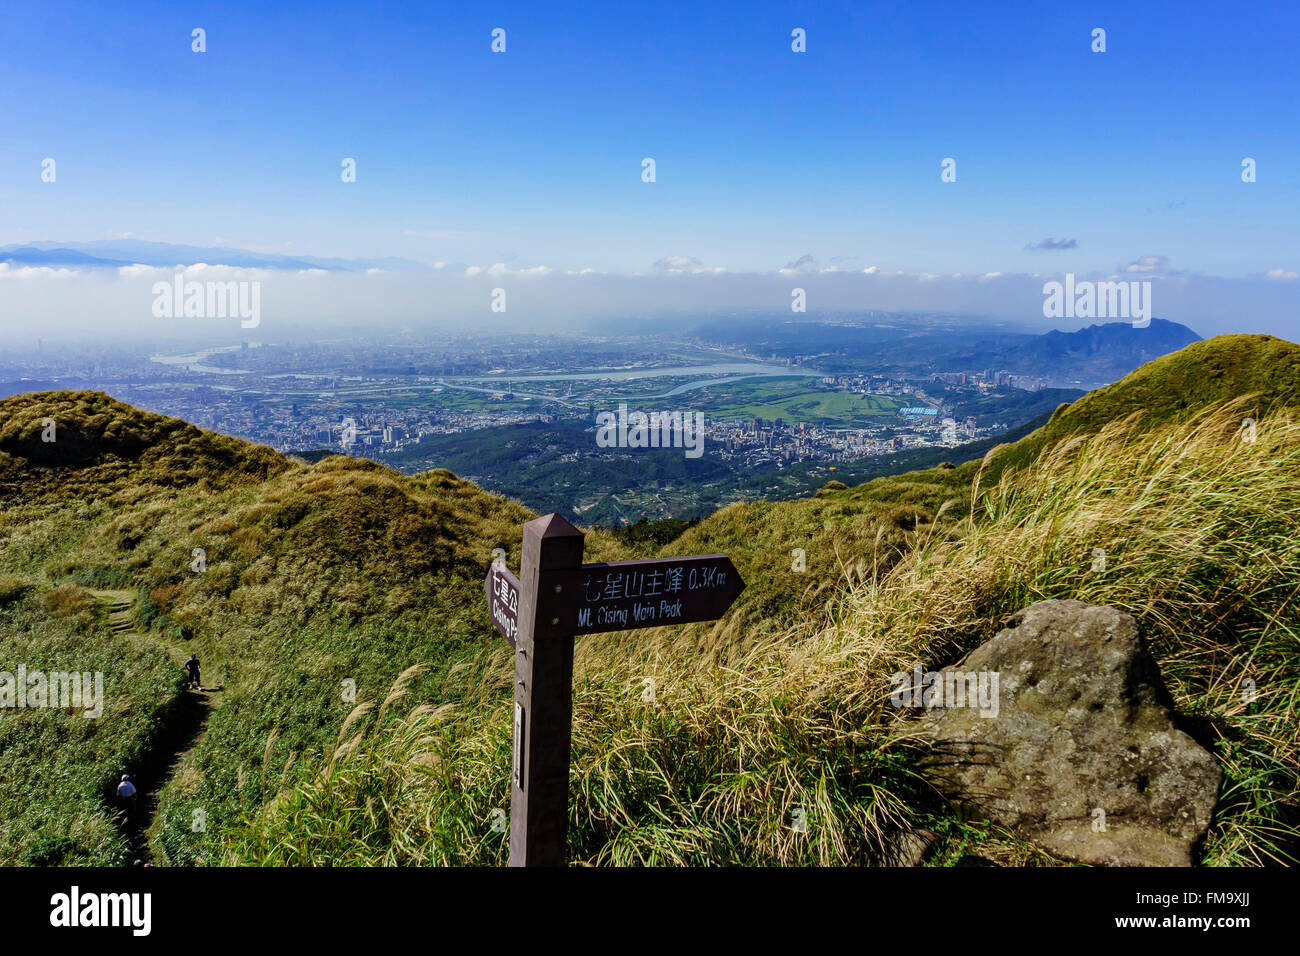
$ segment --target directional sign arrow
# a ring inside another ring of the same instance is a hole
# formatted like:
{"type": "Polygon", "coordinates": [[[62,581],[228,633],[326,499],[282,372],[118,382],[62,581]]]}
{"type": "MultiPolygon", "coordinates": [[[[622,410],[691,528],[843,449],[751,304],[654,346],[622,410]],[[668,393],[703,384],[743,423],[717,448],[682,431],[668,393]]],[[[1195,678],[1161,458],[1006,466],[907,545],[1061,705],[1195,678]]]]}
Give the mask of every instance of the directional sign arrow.
{"type": "Polygon", "coordinates": [[[488,599],[491,619],[493,623],[511,645],[515,647],[518,628],[518,611],[520,591],[519,581],[504,564],[493,562],[485,579],[485,591],[488,599]]]}
{"type": "Polygon", "coordinates": [[[539,591],[546,621],[557,633],[584,634],[705,621],[722,616],[746,586],[727,554],[701,555],[583,565],[579,568],[544,574],[539,591]]]}
{"type": "Polygon", "coordinates": [[[571,750],[574,635],[695,622],[719,618],[746,586],[728,556],[720,554],[583,565],[584,533],[556,513],[534,519],[524,525],[519,579],[500,562],[493,563],[484,582],[492,621],[515,649],[514,713],[509,840],[511,866],[553,866],[565,863],[568,791],[571,750]]]}

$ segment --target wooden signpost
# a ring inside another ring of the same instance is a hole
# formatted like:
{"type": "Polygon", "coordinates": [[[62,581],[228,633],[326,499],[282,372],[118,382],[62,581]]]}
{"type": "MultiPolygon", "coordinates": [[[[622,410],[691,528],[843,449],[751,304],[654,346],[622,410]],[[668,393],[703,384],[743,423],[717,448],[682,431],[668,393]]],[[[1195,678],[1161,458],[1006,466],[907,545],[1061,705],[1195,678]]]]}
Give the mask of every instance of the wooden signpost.
{"type": "Polygon", "coordinates": [[[511,866],[555,866],[564,865],[571,735],[573,651],[575,635],[712,620],[724,614],[745,586],[729,558],[723,554],[582,565],[584,534],[556,513],[525,523],[519,578],[498,561],[491,565],[485,583],[491,621],[516,650],[509,841],[511,866]]]}
{"type": "Polygon", "coordinates": [[[518,602],[520,590],[518,579],[505,567],[504,563],[494,562],[484,583],[489,603],[490,617],[493,623],[511,645],[516,648],[516,636],[518,628],[518,602]]]}

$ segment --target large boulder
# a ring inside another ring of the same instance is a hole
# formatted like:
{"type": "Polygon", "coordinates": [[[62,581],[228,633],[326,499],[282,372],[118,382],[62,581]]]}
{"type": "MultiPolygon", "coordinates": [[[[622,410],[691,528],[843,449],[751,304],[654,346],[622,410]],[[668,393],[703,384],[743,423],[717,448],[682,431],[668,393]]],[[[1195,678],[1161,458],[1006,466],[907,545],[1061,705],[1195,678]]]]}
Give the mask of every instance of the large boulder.
{"type": "Polygon", "coordinates": [[[1216,803],[1221,775],[1216,759],[1171,721],[1172,700],[1131,616],[1110,607],[1055,599],[1031,605],[1010,617],[1004,630],[957,665],[941,671],[948,693],[934,692],[919,725],[934,747],[923,761],[927,776],[969,816],[984,817],[1009,827],[1057,857],[1102,865],[1190,865],[1192,846],[1206,833],[1216,803]],[[982,690],[995,692],[992,700],[963,701],[951,689],[963,684],[973,689],[983,673],[982,690]]]}

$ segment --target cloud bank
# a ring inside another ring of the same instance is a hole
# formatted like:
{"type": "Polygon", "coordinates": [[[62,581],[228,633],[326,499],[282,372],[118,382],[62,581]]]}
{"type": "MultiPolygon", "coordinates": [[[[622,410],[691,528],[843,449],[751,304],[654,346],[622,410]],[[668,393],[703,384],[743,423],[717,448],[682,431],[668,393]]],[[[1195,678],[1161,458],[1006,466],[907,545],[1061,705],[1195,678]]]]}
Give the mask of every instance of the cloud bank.
{"type": "MultiPolygon", "coordinates": [[[[1063,279],[1054,272],[961,274],[915,273],[870,266],[860,269],[819,268],[807,256],[769,273],[732,273],[691,256],[671,255],[656,261],[647,275],[612,274],[589,269],[558,271],[544,265],[450,265],[413,272],[254,269],[199,263],[168,268],[133,264],[110,270],[24,266],[0,262],[0,326],[11,348],[25,348],[36,336],[84,340],[168,338],[196,334],[275,340],[278,330],[318,331],[321,336],[396,324],[433,331],[463,329],[532,330],[575,327],[597,320],[623,316],[647,318],[660,314],[706,317],[753,310],[790,315],[793,289],[803,288],[808,318],[848,311],[927,311],[1050,329],[1055,324],[1043,318],[1044,283],[1063,279]],[[222,319],[156,319],[151,312],[153,283],[171,278],[179,270],[187,280],[260,282],[262,321],[254,334],[222,319]],[[506,291],[506,311],[492,310],[497,289],[506,291]]],[[[1282,265],[1249,278],[1226,278],[1175,271],[1164,256],[1150,255],[1117,267],[1113,275],[1079,275],[1077,279],[1150,279],[1154,316],[1183,323],[1204,336],[1227,332],[1263,332],[1300,340],[1300,271],[1282,265]]]]}

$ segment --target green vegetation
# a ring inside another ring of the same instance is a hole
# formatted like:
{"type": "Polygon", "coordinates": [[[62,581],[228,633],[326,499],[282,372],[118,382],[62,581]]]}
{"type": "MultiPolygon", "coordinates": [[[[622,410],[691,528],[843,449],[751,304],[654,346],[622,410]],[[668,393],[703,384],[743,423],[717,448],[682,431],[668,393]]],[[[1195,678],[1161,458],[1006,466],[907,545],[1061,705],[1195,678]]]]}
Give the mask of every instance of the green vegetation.
{"type": "MultiPolygon", "coordinates": [[[[984,394],[972,395],[967,391],[946,388],[941,391],[953,404],[952,416],[959,421],[972,416],[980,427],[991,427],[995,424],[1030,420],[1053,413],[1061,405],[1074,401],[1086,393],[1075,389],[1049,388],[1033,392],[1007,387],[992,390],[984,394]]],[[[929,387],[926,394],[934,396],[936,389],[929,387]]]]}
{"type": "Polygon", "coordinates": [[[1046,448],[1070,435],[1090,433],[1117,419],[1136,414],[1145,427],[1181,417],[1210,403],[1229,401],[1247,395],[1259,395],[1258,404],[1247,408],[1247,414],[1264,413],[1277,406],[1293,406],[1300,391],[1300,346],[1268,335],[1225,335],[1194,343],[1148,363],[1116,383],[1094,391],[1059,410],[1041,431],[1005,450],[993,463],[995,470],[1029,464],[1046,448]]]}
{"type": "MultiPolygon", "coordinates": [[[[178,661],[193,651],[203,660],[205,684],[221,688],[223,702],[165,790],[151,836],[155,858],[174,864],[215,860],[214,834],[275,794],[264,769],[308,761],[331,745],[353,702],[380,693],[410,664],[428,665],[412,689],[424,700],[438,700],[453,668],[473,669],[482,651],[500,640],[482,615],[482,580],[496,547],[506,548],[517,565],[523,509],[440,470],[409,478],[367,461],[336,456],[307,467],[266,449],[204,433],[96,395],[48,394],[13,397],[0,404],[0,473],[9,476],[0,528],[0,591],[8,604],[0,614],[6,669],[62,666],[104,671],[108,703],[100,720],[43,711],[0,715],[12,810],[0,841],[0,862],[16,862],[50,832],[71,833],[93,862],[117,862],[126,849],[109,821],[115,775],[141,767],[181,692],[178,661]],[[136,635],[115,635],[77,582],[137,589],[136,635]],[[43,419],[53,417],[59,429],[56,443],[39,441],[43,419]],[[195,809],[205,812],[207,832],[191,829],[195,809]],[[195,548],[204,550],[206,571],[193,571],[195,548]],[[86,436],[106,435],[105,451],[86,436]]],[[[607,535],[592,534],[588,548],[596,560],[626,555],[607,535]]]]}
{"type": "MultiPolygon", "coordinates": [[[[1200,861],[1216,865],[1296,862],[1300,683],[1300,614],[1292,583],[1300,572],[1300,420],[1279,412],[1262,421],[1256,444],[1240,440],[1240,402],[1149,431],[1122,420],[1076,442],[1058,444],[1041,463],[980,492],[950,530],[916,533],[891,569],[865,575],[832,600],[820,626],[796,625],[719,664],[718,647],[690,650],[663,632],[642,632],[630,646],[581,640],[575,675],[574,746],[569,848],[572,859],[593,864],[854,864],[882,860],[897,830],[927,825],[941,834],[940,860],[973,851],[1004,863],[1036,865],[1051,859],[995,828],[965,828],[950,816],[920,774],[906,716],[888,705],[892,673],[950,662],[994,634],[1007,614],[1031,601],[1055,597],[1111,604],[1137,616],[1179,709],[1225,766],[1222,798],[1200,861]],[[1092,549],[1102,545],[1111,557],[1105,573],[1091,571],[1092,549]],[[797,808],[809,822],[806,836],[789,826],[797,808]],[[639,694],[646,675],[657,681],[652,702],[639,694]],[[1253,702],[1241,694],[1246,677],[1260,688],[1253,702]]],[[[460,707],[434,712],[419,708],[395,730],[350,737],[325,765],[286,776],[280,798],[235,833],[228,860],[243,863],[501,863],[505,841],[489,827],[493,810],[507,805],[509,660],[503,654],[494,670],[496,694],[468,687],[460,707]],[[375,846],[374,833],[401,833],[375,846]]]]}
{"type": "Polygon", "coordinates": [[[111,638],[105,618],[87,592],[73,583],[52,587],[6,577],[0,623],[4,649],[0,670],[16,676],[20,666],[31,672],[102,673],[102,717],[87,716],[87,707],[16,710],[0,712],[0,778],[6,782],[0,794],[0,863],[7,865],[118,865],[129,862],[127,844],[114,820],[113,796],[120,773],[141,767],[167,722],[180,687],[180,675],[163,649],[154,642],[133,643],[126,654],[111,638]]]}
{"type": "Polygon", "coordinates": [[[721,489],[734,487],[737,477],[732,467],[715,456],[687,459],[680,449],[648,449],[632,451],[596,448],[591,425],[563,420],[551,426],[540,422],[428,437],[418,445],[388,458],[394,466],[405,471],[436,463],[470,479],[488,480],[510,497],[525,501],[536,511],[575,514],[586,524],[611,526],[645,517],[644,510],[618,504],[618,499],[641,495],[658,503],[655,516],[665,509],[677,517],[697,517],[702,502],[714,501],[721,489]],[[585,510],[581,500],[594,497],[598,503],[585,510]]]}
{"type": "MultiPolygon", "coordinates": [[[[736,503],[697,523],[653,523],[587,534],[587,560],[726,551],[749,585],[721,622],[581,638],[576,661],[570,857],[587,863],[877,863],[899,831],[924,826],[942,835],[935,861],[950,864],[971,851],[1005,863],[1052,864],[1051,858],[998,829],[955,820],[923,777],[904,716],[887,705],[890,675],[915,663],[942,667],[992,635],[1008,612],[1049,596],[1112,604],[1137,616],[1182,715],[1225,767],[1220,806],[1200,861],[1220,865],[1286,862],[1297,858],[1300,620],[1300,347],[1257,335],[1198,342],[1058,411],[1042,430],[963,465],[947,463],[846,488],[835,480],[809,499],[736,503]],[[1108,552],[1106,572],[1089,570],[1094,547],[1108,552]],[[1257,441],[1241,440],[1244,417],[1256,419],[1257,441]],[[806,836],[789,827],[796,807],[807,817],[806,836]],[[656,680],[654,700],[642,700],[645,677],[656,680]],[[1247,677],[1259,690],[1253,701],[1240,692],[1247,677]]],[[[115,776],[153,762],[184,697],[176,661],[195,650],[222,700],[166,785],[149,836],[155,860],[168,863],[345,864],[503,863],[507,849],[493,814],[508,807],[511,655],[484,615],[482,578],[498,546],[516,568],[524,508],[438,469],[409,477],[364,460],[331,456],[310,465],[122,405],[102,395],[64,392],[19,396],[0,402],[0,647],[0,669],[103,670],[107,702],[101,719],[52,710],[0,713],[0,770],[13,785],[0,800],[0,863],[123,863],[128,847],[111,814],[115,776]],[[115,633],[88,588],[134,592],[134,634],[115,633]],[[40,441],[46,418],[59,427],[57,443],[40,441]],[[207,832],[191,829],[196,809],[205,812],[207,832]],[[195,548],[203,549],[207,570],[193,571],[195,548]]]]}
{"type": "Polygon", "coordinates": [[[637,556],[656,554],[661,549],[689,529],[697,524],[697,520],[688,521],[672,518],[655,521],[641,520],[633,524],[612,530],[613,537],[637,556]]]}
{"type": "Polygon", "coordinates": [[[881,419],[893,416],[908,403],[891,396],[857,394],[823,386],[810,376],[794,377],[766,377],[708,386],[690,394],[691,406],[703,409],[711,419],[782,419],[787,423],[804,422],[842,428],[878,424],[881,419]]]}
{"type": "MultiPolygon", "coordinates": [[[[551,511],[573,514],[584,524],[610,527],[668,516],[684,520],[700,519],[733,502],[761,498],[775,500],[806,496],[825,484],[829,474],[847,483],[861,483],[879,476],[936,465],[959,450],[940,447],[918,449],[846,463],[806,462],[757,470],[706,456],[687,460],[678,449],[594,450],[592,432],[570,421],[552,425],[537,423],[492,428],[426,438],[418,445],[385,459],[405,473],[437,464],[473,480],[487,482],[541,514],[551,511]]],[[[983,439],[961,447],[962,454],[980,456],[1001,443],[1016,441],[1046,421],[1046,415],[994,439],[983,439]]],[[[326,452],[296,457],[319,461],[326,452]]]]}

